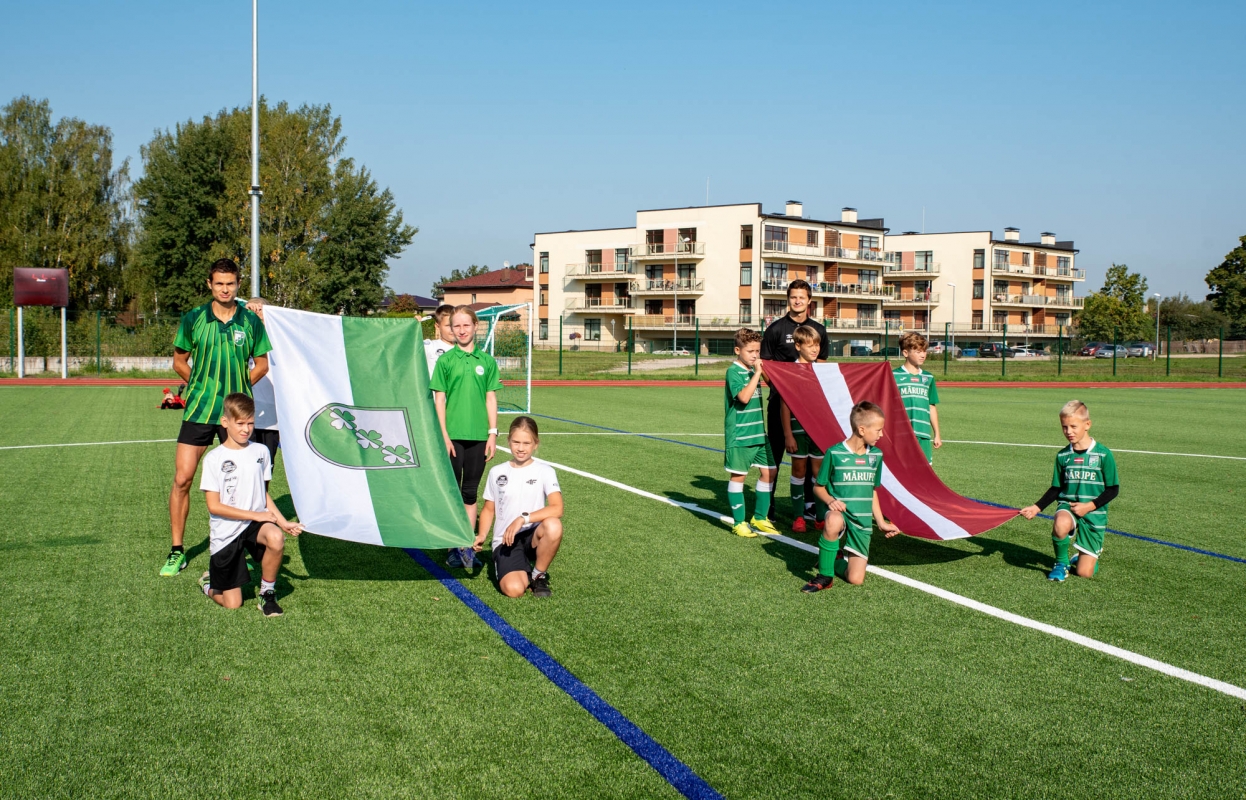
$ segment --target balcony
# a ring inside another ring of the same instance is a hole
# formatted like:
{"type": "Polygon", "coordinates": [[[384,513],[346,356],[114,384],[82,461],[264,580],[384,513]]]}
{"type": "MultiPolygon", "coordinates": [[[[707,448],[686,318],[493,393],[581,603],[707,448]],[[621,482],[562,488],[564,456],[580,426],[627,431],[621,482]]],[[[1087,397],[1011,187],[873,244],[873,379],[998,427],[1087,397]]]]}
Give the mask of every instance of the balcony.
{"type": "Polygon", "coordinates": [[[1029,307],[1034,306],[1065,308],[1083,308],[1085,297],[1036,295],[1028,294],[1006,294],[1000,293],[993,295],[993,304],[998,305],[1017,305],[1029,307]]]}
{"type": "Polygon", "coordinates": [[[1066,338],[1069,334],[1069,325],[1064,326],[1044,324],[1024,324],[1018,323],[1012,324],[992,323],[988,325],[980,323],[970,325],[970,333],[987,333],[1011,336],[1035,335],[1056,336],[1062,331],[1066,338]]]}
{"type": "MultiPolygon", "coordinates": [[[[894,292],[893,287],[877,283],[842,283],[821,282],[811,284],[815,296],[885,298],[892,296],[894,292]]],[[[761,289],[762,293],[773,294],[786,294],[790,281],[785,279],[763,279],[761,289]]]]}
{"type": "Polygon", "coordinates": [[[890,297],[884,299],[885,304],[891,306],[934,306],[940,303],[940,295],[936,292],[922,292],[902,291],[896,293],[890,297]]]}
{"type": "Polygon", "coordinates": [[[633,281],[629,293],[638,295],[695,294],[703,293],[704,281],[695,279],[664,280],[660,279],[649,279],[642,281],[633,281]]]}
{"type": "Polygon", "coordinates": [[[903,265],[899,263],[888,263],[884,265],[883,276],[887,278],[918,278],[929,275],[936,275],[940,273],[940,263],[937,262],[925,265],[903,265]]]}
{"type": "Polygon", "coordinates": [[[997,263],[992,265],[992,275],[1021,275],[1052,278],[1060,278],[1070,280],[1085,280],[1085,269],[1051,267],[1027,266],[997,263]]]}
{"type": "Polygon", "coordinates": [[[843,261],[864,262],[872,264],[899,262],[899,254],[872,249],[859,249],[801,244],[786,241],[770,240],[763,241],[762,250],[764,254],[779,254],[797,258],[821,261],[843,261]]]}
{"type": "Polygon", "coordinates": [[[635,266],[630,263],[623,264],[611,263],[579,263],[566,265],[565,277],[574,280],[609,280],[624,279],[636,273],[635,266]]]}
{"type": "Polygon", "coordinates": [[[656,260],[678,258],[703,258],[705,254],[705,242],[692,242],[660,243],[650,243],[631,246],[630,251],[630,260],[656,260]]]}
{"type": "Polygon", "coordinates": [[[573,296],[565,298],[565,310],[573,312],[581,311],[605,313],[612,312],[626,312],[634,308],[633,298],[627,297],[606,296],[602,297],[573,296]]]}
{"type": "MultiPolygon", "coordinates": [[[[884,319],[876,317],[842,318],[829,317],[819,320],[828,330],[857,330],[882,331],[884,327],[884,319]]],[[[895,329],[894,322],[888,326],[895,329]]]]}
{"type": "Polygon", "coordinates": [[[720,316],[662,315],[639,314],[631,318],[631,323],[634,330],[651,329],[649,330],[661,329],[670,330],[676,327],[690,331],[695,330],[733,331],[739,328],[752,326],[757,320],[754,316],[724,315],[720,316]]]}

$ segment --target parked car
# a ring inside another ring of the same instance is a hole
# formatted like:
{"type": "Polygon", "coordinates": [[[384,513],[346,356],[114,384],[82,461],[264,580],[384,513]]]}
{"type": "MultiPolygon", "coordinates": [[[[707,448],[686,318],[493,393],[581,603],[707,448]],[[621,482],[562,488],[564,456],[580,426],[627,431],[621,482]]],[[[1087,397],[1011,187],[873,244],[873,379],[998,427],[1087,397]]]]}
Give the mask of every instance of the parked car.
{"type": "Polygon", "coordinates": [[[928,354],[942,356],[946,349],[952,357],[959,357],[961,354],[961,349],[957,346],[949,342],[939,341],[929,343],[928,354]]]}
{"type": "Polygon", "coordinates": [[[881,355],[888,358],[895,357],[899,358],[901,354],[899,346],[889,346],[884,348],[881,355]]]}
{"type": "Polygon", "coordinates": [[[978,357],[983,358],[1000,358],[1005,349],[1001,343],[990,343],[988,342],[981,345],[978,349],[978,357]]]}
{"type": "Polygon", "coordinates": [[[673,350],[671,349],[656,350],[651,354],[658,355],[669,355],[686,356],[691,355],[690,351],[682,347],[673,350]]]}
{"type": "Polygon", "coordinates": [[[850,356],[855,357],[867,357],[873,355],[873,349],[867,346],[855,345],[850,347],[850,356]]]}
{"type": "Polygon", "coordinates": [[[1026,346],[1014,346],[1009,349],[1009,357],[1018,358],[1035,358],[1045,355],[1044,351],[1026,346]]]}
{"type": "MultiPolygon", "coordinates": [[[[1113,358],[1113,345],[1108,344],[1099,348],[1095,353],[1095,358],[1113,358]]],[[[1129,355],[1129,349],[1123,345],[1115,345],[1115,356],[1118,358],[1127,358],[1129,355]]]]}
{"type": "Polygon", "coordinates": [[[1130,357],[1150,357],[1154,351],[1154,345],[1150,342],[1134,342],[1128,346],[1128,353],[1130,357]]]}
{"type": "Polygon", "coordinates": [[[1096,342],[1088,342],[1083,347],[1079,353],[1079,355],[1086,357],[1091,357],[1096,356],[1099,350],[1103,348],[1109,348],[1111,347],[1110,343],[1096,342]]]}

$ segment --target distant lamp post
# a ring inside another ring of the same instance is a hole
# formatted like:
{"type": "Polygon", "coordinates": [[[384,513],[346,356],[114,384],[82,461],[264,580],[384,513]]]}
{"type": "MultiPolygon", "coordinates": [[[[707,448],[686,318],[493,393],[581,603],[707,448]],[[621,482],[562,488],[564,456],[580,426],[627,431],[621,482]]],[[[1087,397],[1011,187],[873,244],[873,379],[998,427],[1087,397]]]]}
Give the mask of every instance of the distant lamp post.
{"type": "MultiPolygon", "coordinates": [[[[952,308],[951,331],[952,337],[951,344],[954,348],[955,336],[956,314],[955,312],[956,288],[956,283],[952,282],[948,282],[947,284],[952,291],[952,308]]],[[[948,346],[947,342],[944,347],[948,346]]]]}
{"type": "Polygon", "coordinates": [[[1153,361],[1155,361],[1157,357],[1159,347],[1160,309],[1161,299],[1162,295],[1158,292],[1153,295],[1156,299],[1156,324],[1155,347],[1153,351],[1153,361]]]}

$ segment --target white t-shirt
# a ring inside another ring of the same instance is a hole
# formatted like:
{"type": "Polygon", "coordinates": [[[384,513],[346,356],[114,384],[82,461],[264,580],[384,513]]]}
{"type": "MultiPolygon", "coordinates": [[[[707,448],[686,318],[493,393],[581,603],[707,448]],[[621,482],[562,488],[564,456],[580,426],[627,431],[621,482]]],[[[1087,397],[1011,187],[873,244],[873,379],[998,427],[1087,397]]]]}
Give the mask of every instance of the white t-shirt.
{"type": "Polygon", "coordinates": [[[495,503],[495,516],[492,545],[495,549],[501,546],[506,529],[523,512],[533,512],[545,508],[548,495],[561,491],[555,471],[549,464],[535,459],[522,468],[515,467],[509,460],[492,468],[488,475],[484,490],[484,499],[495,503]]]}
{"type": "MultiPolygon", "coordinates": [[[[263,511],[267,508],[265,482],[271,479],[272,469],[268,449],[261,444],[251,442],[243,449],[231,449],[221,445],[208,452],[202,461],[201,491],[218,492],[222,504],[248,511],[263,511]]],[[[249,521],[230,519],[212,514],[210,518],[210,552],[214,554],[234,540],[249,525],[249,521]]]]}
{"type": "Polygon", "coordinates": [[[454,344],[444,342],[439,338],[424,340],[424,346],[427,364],[430,378],[431,378],[437,361],[442,355],[455,347],[454,344]]]}

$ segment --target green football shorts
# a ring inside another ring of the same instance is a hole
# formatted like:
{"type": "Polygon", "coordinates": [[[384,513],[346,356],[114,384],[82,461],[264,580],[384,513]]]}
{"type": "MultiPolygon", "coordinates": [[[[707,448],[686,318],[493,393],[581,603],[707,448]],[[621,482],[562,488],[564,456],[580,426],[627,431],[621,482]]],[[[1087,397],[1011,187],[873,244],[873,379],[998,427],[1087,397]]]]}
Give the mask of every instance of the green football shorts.
{"type": "Polygon", "coordinates": [[[789,455],[793,458],[802,458],[809,457],[820,459],[824,457],[824,452],[816,446],[807,433],[794,433],[794,437],[797,449],[795,453],[789,455]]]}
{"type": "Polygon", "coordinates": [[[733,474],[747,474],[752,467],[774,468],[776,463],[768,441],[756,445],[729,447],[724,451],[724,466],[726,471],[733,474]]]}
{"type": "Polygon", "coordinates": [[[1077,550],[1088,555],[1098,558],[1103,550],[1106,527],[1106,511],[1102,509],[1092,512],[1084,517],[1078,518],[1072,511],[1068,502],[1062,501],[1057,504],[1056,513],[1066,512],[1074,518],[1075,524],[1073,543],[1077,550]]]}

